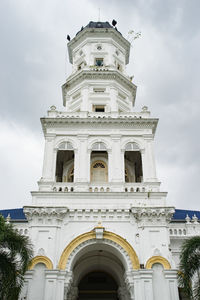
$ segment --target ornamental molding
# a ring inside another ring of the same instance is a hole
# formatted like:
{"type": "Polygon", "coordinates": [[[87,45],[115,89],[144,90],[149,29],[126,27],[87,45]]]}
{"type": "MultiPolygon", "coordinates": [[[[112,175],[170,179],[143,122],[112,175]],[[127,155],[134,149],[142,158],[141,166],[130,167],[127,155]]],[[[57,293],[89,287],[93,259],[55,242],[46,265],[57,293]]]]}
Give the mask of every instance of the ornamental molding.
{"type": "Polygon", "coordinates": [[[132,213],[138,223],[142,223],[139,225],[147,225],[148,223],[151,224],[159,222],[161,222],[162,225],[166,223],[166,222],[169,223],[175,211],[174,207],[132,207],[131,210],[132,213]]]}
{"type": "Polygon", "coordinates": [[[33,219],[35,217],[50,218],[48,217],[55,219],[62,220],[67,213],[68,212],[68,208],[64,207],[31,207],[25,206],[23,209],[26,217],[28,220],[29,221],[33,219]]]}
{"type": "Polygon", "coordinates": [[[123,221],[129,221],[130,219],[130,210],[128,209],[69,209],[68,217],[71,222],[71,220],[79,222],[80,220],[85,221],[96,221],[100,219],[104,221],[110,221],[112,220],[120,222],[123,221]]]}
{"type": "Polygon", "coordinates": [[[134,118],[128,119],[123,119],[119,118],[119,119],[98,117],[84,118],[74,118],[61,117],[57,118],[43,118],[41,119],[43,130],[43,131],[46,135],[47,129],[55,128],[60,129],[76,130],[80,130],[86,129],[87,131],[95,128],[96,130],[101,129],[105,129],[107,132],[109,126],[109,130],[116,129],[129,129],[133,130],[133,129],[137,130],[151,129],[153,134],[155,133],[158,121],[158,119],[139,119],[134,118]]]}
{"type": "Polygon", "coordinates": [[[84,233],[78,236],[69,243],[63,251],[60,258],[58,266],[59,270],[65,270],[70,271],[73,267],[74,261],[77,253],[89,245],[96,244],[96,243],[103,244],[107,244],[115,248],[119,251],[123,257],[126,263],[126,269],[128,270],[139,269],[140,267],[139,260],[136,253],[130,244],[125,239],[118,235],[112,232],[107,231],[103,231],[103,238],[99,240],[96,238],[96,234],[95,229],[91,231],[84,233]]]}
{"type": "Polygon", "coordinates": [[[164,269],[168,270],[171,269],[171,266],[168,260],[165,258],[161,256],[152,256],[151,259],[150,257],[146,263],[146,269],[151,269],[153,265],[157,263],[162,264],[164,269]]]}
{"type": "Polygon", "coordinates": [[[28,269],[31,270],[39,263],[41,263],[45,265],[48,270],[52,270],[53,268],[53,264],[51,260],[46,256],[38,255],[39,256],[35,256],[31,261],[28,269]]]}
{"type": "Polygon", "coordinates": [[[133,94],[134,98],[135,98],[137,86],[134,84],[126,77],[120,73],[116,70],[109,70],[105,68],[99,68],[95,70],[83,70],[77,73],[72,77],[70,77],[62,87],[64,93],[65,91],[65,94],[67,90],[72,88],[85,80],[116,80],[121,86],[122,84],[133,94]]]}

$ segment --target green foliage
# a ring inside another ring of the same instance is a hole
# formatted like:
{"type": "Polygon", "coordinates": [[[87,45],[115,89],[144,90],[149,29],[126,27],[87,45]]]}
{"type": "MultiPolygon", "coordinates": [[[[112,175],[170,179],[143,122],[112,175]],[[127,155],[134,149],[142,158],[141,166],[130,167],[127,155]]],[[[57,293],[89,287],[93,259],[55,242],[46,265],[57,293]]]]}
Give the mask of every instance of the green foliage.
{"type": "Polygon", "coordinates": [[[31,245],[27,237],[21,235],[15,230],[11,224],[5,222],[4,218],[0,214],[0,299],[5,300],[17,300],[20,292],[23,285],[24,279],[24,275],[27,269],[33,254],[31,245]]]}
{"type": "Polygon", "coordinates": [[[182,249],[180,257],[180,271],[178,275],[180,285],[182,286],[185,293],[189,298],[189,299],[196,300],[200,300],[200,246],[200,236],[195,236],[185,241],[182,246],[182,249]]]}

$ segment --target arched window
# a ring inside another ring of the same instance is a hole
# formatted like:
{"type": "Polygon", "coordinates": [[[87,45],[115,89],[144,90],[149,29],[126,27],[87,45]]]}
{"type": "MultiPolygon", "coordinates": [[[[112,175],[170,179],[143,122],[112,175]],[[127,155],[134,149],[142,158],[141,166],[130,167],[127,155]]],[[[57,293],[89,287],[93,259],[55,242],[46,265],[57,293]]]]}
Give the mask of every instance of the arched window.
{"type": "Polygon", "coordinates": [[[59,145],[58,150],[73,150],[73,147],[71,143],[69,142],[63,142],[59,145]]]}
{"type": "Polygon", "coordinates": [[[92,145],[92,151],[105,151],[106,149],[106,148],[105,144],[101,142],[98,142],[92,145]]]}
{"type": "Polygon", "coordinates": [[[130,142],[125,146],[124,163],[125,167],[124,170],[125,182],[142,182],[143,173],[142,168],[142,163],[141,154],[139,146],[135,143],[134,142],[130,142]]]}
{"type": "Polygon", "coordinates": [[[70,175],[70,173],[72,170],[72,166],[74,166],[74,150],[73,145],[69,142],[63,142],[59,144],[57,153],[56,170],[56,181],[59,182],[73,182],[73,171],[70,175]]]}
{"type": "Polygon", "coordinates": [[[140,151],[140,150],[137,144],[133,142],[132,143],[128,143],[125,148],[125,151],[140,151]]]}

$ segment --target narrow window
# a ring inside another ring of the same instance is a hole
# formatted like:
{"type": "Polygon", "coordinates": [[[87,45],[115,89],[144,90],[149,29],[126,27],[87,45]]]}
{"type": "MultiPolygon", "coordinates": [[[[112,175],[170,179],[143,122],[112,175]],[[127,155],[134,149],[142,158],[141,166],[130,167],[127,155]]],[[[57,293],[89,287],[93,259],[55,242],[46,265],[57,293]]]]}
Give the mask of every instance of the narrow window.
{"type": "Polygon", "coordinates": [[[93,107],[93,111],[96,112],[105,112],[105,106],[103,105],[94,105],[93,107]]]}
{"type": "Polygon", "coordinates": [[[95,61],[95,65],[99,67],[103,66],[103,58],[96,58],[95,61]]]}

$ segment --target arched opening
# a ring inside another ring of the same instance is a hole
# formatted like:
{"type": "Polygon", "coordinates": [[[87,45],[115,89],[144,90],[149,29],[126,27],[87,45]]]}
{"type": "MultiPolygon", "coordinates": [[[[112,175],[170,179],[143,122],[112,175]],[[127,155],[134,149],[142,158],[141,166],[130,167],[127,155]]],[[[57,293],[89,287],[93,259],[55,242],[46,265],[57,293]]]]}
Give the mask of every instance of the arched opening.
{"type": "Polygon", "coordinates": [[[91,166],[90,177],[90,181],[94,183],[101,183],[108,182],[108,153],[107,153],[105,144],[101,142],[97,142],[99,143],[95,143],[92,147],[91,158],[91,166]]]}
{"type": "Polygon", "coordinates": [[[134,269],[139,269],[139,260],[134,250],[128,242],[121,237],[111,232],[104,231],[102,239],[97,238],[95,232],[91,231],[78,236],[67,245],[62,254],[58,265],[61,270],[66,270],[67,279],[65,282],[64,291],[65,299],[72,299],[74,300],[81,299],[121,299],[131,300],[134,293],[132,282],[127,274],[134,269]]]}
{"type": "Polygon", "coordinates": [[[64,142],[60,144],[57,152],[56,169],[56,182],[74,182],[74,153],[73,146],[68,142],[64,142]]]}
{"type": "Polygon", "coordinates": [[[125,167],[124,172],[125,182],[142,182],[143,180],[142,162],[140,149],[136,143],[128,143],[125,148],[124,159],[124,165],[125,167]]]}
{"type": "Polygon", "coordinates": [[[125,269],[125,265],[120,253],[114,248],[110,245],[106,245],[105,243],[95,243],[85,247],[76,254],[71,265],[71,270],[73,274],[73,282],[70,287],[65,286],[66,299],[70,298],[73,294],[75,300],[98,299],[102,299],[107,300],[111,299],[116,300],[121,299],[120,294],[123,286],[123,294],[126,298],[128,300],[130,299],[130,295],[124,279],[125,269]]]}
{"type": "Polygon", "coordinates": [[[91,299],[113,299],[118,300],[118,295],[117,293],[118,289],[118,285],[114,278],[109,273],[101,271],[93,271],[84,276],[80,281],[78,287],[78,300],[91,299]]]}

